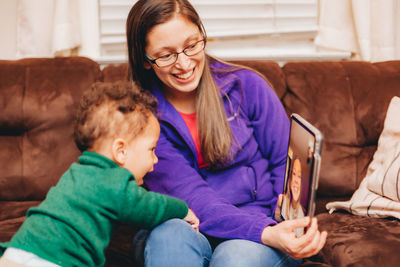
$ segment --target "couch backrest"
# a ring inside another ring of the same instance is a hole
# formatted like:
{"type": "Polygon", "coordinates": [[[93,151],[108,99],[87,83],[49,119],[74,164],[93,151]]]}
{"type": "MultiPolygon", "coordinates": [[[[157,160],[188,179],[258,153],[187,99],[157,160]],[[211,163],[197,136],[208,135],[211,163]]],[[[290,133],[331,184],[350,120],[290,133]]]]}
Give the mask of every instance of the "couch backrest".
{"type": "MultiPolygon", "coordinates": [[[[265,76],[279,97],[282,98],[285,93],[286,89],[286,84],[284,74],[280,66],[276,62],[268,60],[238,60],[236,61],[231,61],[231,63],[242,65],[252,68],[257,71],[261,74],[265,76]]],[[[110,82],[122,80],[127,80],[129,77],[128,68],[128,64],[120,64],[116,65],[110,65],[106,66],[103,70],[103,78],[105,82],[110,82]]]]}
{"type": "MultiPolygon", "coordinates": [[[[61,175],[79,155],[72,136],[72,126],[73,116],[82,92],[94,82],[100,80],[108,82],[127,79],[127,64],[106,66],[101,72],[98,63],[86,58],[58,58],[54,59],[26,59],[14,61],[0,60],[0,200],[42,200],[50,187],[56,184],[61,175]]],[[[375,151],[389,102],[394,95],[400,95],[400,61],[393,61],[377,63],[357,62],[307,62],[287,63],[282,69],[276,62],[260,60],[234,61],[255,69],[266,76],[284,105],[288,114],[295,112],[300,114],[321,130],[325,137],[319,193],[330,196],[348,196],[352,194],[364,176],[375,151]]]]}
{"type": "Polygon", "coordinates": [[[319,193],[328,196],[349,196],[357,189],[367,170],[368,165],[371,160],[376,149],[378,139],[382,130],[387,108],[392,97],[396,95],[400,97],[400,61],[390,61],[372,64],[365,62],[315,62],[287,63],[283,68],[287,85],[287,91],[283,99],[283,103],[289,113],[295,112],[300,114],[321,130],[325,138],[322,154],[322,162],[319,193]]]}
{"type": "Polygon", "coordinates": [[[79,152],[74,143],[72,123],[76,108],[83,90],[87,89],[93,82],[101,79],[101,73],[99,65],[95,62],[85,58],[57,58],[55,59],[26,59],[14,61],[0,60],[0,173],[0,200],[42,200],[51,186],[56,184],[62,174],[78,156],[79,152]]]}

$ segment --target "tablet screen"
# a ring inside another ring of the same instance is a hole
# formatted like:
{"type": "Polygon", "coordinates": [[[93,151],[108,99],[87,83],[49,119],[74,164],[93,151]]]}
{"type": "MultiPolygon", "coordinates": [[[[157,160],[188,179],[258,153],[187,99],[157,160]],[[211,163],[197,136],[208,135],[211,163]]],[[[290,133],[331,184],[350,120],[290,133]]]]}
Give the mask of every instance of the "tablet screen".
{"type": "Polygon", "coordinates": [[[312,187],[313,165],[316,137],[311,131],[300,122],[293,118],[292,117],[286,168],[286,174],[284,188],[284,196],[281,208],[281,217],[285,220],[300,218],[309,215],[310,201],[312,187]]]}

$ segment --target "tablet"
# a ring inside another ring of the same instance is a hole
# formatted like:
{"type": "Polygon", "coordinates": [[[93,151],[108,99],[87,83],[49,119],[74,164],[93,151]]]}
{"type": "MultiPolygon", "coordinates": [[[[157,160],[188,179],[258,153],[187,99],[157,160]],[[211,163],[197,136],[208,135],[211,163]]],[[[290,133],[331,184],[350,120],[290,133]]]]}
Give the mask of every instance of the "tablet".
{"type": "MultiPolygon", "coordinates": [[[[287,220],[299,218],[310,215],[310,219],[314,214],[315,208],[315,199],[318,186],[319,174],[321,159],[321,153],[323,138],[321,132],[298,114],[291,114],[291,120],[289,142],[286,166],[286,171],[283,192],[283,199],[280,211],[281,220],[287,220]]],[[[300,236],[305,233],[305,229],[295,229],[296,236],[300,236]]]]}

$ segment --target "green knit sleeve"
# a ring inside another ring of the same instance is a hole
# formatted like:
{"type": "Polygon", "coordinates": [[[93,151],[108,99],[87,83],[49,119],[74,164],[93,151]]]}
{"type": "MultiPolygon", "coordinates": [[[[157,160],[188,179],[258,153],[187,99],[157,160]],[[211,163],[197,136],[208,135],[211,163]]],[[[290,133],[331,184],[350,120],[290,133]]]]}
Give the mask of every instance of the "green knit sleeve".
{"type": "Polygon", "coordinates": [[[134,180],[131,180],[127,185],[124,193],[123,202],[121,206],[121,221],[124,223],[132,224],[138,227],[146,229],[150,229],[172,218],[185,218],[188,212],[188,207],[186,203],[180,199],[157,193],[148,191],[143,188],[138,186],[134,180]]]}

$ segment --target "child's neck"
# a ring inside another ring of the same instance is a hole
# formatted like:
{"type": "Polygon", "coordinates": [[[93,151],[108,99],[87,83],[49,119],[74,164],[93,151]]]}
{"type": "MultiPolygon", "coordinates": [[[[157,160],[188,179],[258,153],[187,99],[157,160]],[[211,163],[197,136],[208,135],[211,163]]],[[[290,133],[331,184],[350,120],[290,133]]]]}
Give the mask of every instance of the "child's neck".
{"type": "Polygon", "coordinates": [[[115,161],[113,156],[112,149],[112,141],[106,140],[105,140],[101,142],[95,142],[95,143],[92,148],[88,149],[87,151],[93,152],[101,155],[113,161],[115,161]]]}

